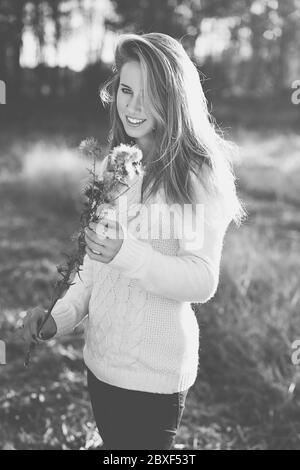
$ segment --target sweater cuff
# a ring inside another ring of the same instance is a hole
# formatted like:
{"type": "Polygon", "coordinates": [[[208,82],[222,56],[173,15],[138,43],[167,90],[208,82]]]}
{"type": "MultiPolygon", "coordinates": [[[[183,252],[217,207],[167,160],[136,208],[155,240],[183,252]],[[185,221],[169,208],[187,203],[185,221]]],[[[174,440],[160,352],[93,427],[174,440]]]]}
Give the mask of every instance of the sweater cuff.
{"type": "Polygon", "coordinates": [[[151,245],[144,241],[137,239],[128,229],[126,233],[122,224],[121,225],[124,233],[124,237],[122,245],[119,251],[115,256],[107,265],[119,270],[129,277],[138,278],[142,275],[141,271],[144,271],[148,265],[151,261],[153,253],[153,249],[151,245]]]}
{"type": "Polygon", "coordinates": [[[59,337],[69,333],[74,327],[76,323],[76,314],[74,306],[66,303],[63,299],[59,299],[56,303],[51,313],[52,316],[55,321],[57,327],[57,331],[53,338],[59,337]]]}

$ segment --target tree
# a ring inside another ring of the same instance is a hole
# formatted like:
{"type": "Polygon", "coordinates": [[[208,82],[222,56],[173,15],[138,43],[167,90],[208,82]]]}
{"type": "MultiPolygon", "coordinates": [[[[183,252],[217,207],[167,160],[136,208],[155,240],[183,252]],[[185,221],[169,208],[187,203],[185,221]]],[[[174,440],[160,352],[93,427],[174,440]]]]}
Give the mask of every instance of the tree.
{"type": "Polygon", "coordinates": [[[202,12],[202,8],[199,0],[167,0],[163,1],[159,0],[111,0],[115,10],[115,16],[112,18],[107,18],[105,22],[107,29],[117,32],[134,32],[138,33],[161,32],[181,40],[182,44],[192,56],[194,49],[195,43],[200,31],[202,12]]]}
{"type": "Polygon", "coordinates": [[[9,2],[5,0],[0,0],[0,63],[1,79],[10,80],[11,85],[10,90],[13,90],[13,95],[17,96],[19,92],[21,78],[20,55],[22,44],[23,20],[23,12],[25,0],[12,0],[9,2]]]}
{"type": "MultiPolygon", "coordinates": [[[[68,30],[68,20],[71,14],[72,1],[70,0],[9,0],[0,0],[0,67],[1,79],[6,80],[9,85],[8,90],[12,94],[10,99],[18,99],[20,93],[22,80],[22,69],[20,63],[20,58],[22,46],[22,39],[25,27],[30,28],[36,37],[39,48],[38,55],[38,63],[42,65],[37,72],[41,84],[43,79],[44,49],[47,43],[46,32],[46,25],[47,21],[52,20],[54,27],[54,43],[56,50],[65,30],[68,30]],[[60,9],[63,3],[65,10],[60,9]]],[[[59,78],[57,70],[57,74],[53,76],[53,80],[57,83],[59,78]]]]}

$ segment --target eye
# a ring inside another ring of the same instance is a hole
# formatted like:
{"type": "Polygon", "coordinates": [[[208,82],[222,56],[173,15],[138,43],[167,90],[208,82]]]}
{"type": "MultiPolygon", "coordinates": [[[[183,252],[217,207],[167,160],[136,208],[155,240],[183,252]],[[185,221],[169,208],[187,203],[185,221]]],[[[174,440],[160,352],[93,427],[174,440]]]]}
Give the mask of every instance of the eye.
{"type": "Polygon", "coordinates": [[[130,90],[125,88],[121,88],[121,91],[126,94],[128,93],[126,92],[131,93],[131,91],[130,90]]]}

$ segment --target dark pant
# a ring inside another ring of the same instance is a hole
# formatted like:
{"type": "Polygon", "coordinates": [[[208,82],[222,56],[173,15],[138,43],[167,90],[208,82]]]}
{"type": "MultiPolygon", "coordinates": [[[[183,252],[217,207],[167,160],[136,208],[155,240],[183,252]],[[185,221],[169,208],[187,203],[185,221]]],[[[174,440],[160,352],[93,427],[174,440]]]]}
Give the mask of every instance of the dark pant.
{"type": "Polygon", "coordinates": [[[104,449],[154,449],[159,450],[172,448],[185,406],[185,402],[188,390],[171,394],[163,394],[132,390],[128,390],[105,383],[96,378],[87,367],[87,381],[93,412],[98,429],[104,444],[104,449]]]}

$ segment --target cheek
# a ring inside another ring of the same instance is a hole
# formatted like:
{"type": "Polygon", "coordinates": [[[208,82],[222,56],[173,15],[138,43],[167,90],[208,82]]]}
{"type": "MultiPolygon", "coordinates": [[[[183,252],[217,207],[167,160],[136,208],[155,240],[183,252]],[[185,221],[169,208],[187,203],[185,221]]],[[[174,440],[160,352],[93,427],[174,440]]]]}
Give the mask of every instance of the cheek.
{"type": "Polygon", "coordinates": [[[151,131],[153,126],[153,125],[152,121],[148,121],[147,124],[147,131],[151,131]]]}
{"type": "Polygon", "coordinates": [[[154,125],[155,122],[153,118],[148,118],[147,126],[148,130],[149,128],[151,131],[154,126],[154,125]]]}

